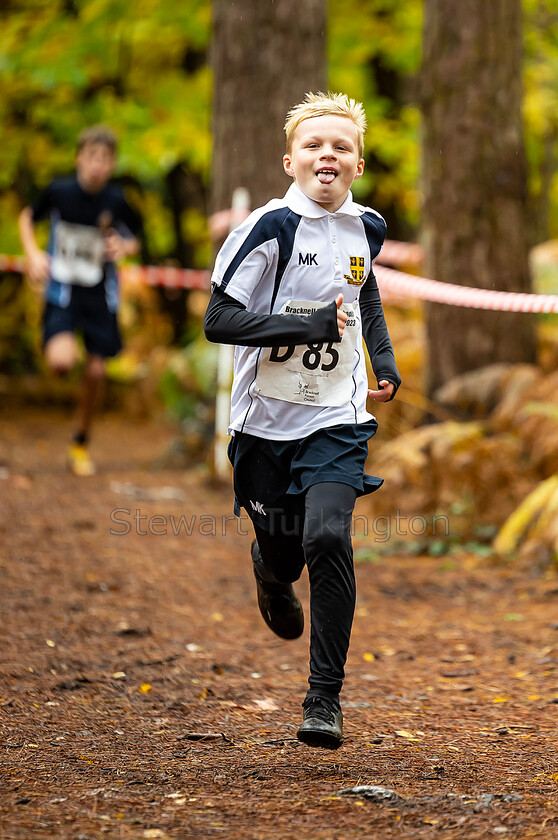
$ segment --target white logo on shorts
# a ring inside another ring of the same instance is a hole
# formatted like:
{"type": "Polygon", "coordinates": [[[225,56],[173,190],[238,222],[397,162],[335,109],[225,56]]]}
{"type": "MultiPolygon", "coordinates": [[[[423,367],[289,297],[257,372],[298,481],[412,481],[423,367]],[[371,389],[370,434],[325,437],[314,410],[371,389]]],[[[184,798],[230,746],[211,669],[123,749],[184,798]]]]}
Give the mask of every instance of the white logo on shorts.
{"type": "Polygon", "coordinates": [[[255,502],[251,500],[250,499],[250,503],[254,511],[265,516],[267,515],[264,510],[263,508],[263,504],[262,503],[257,501],[255,502]]]}

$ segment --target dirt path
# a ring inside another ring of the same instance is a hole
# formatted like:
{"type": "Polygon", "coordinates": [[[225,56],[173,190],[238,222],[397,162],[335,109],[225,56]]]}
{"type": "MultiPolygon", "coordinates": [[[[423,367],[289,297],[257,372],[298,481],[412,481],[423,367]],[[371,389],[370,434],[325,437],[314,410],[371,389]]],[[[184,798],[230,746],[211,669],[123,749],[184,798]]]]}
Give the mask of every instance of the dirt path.
{"type": "MultiPolygon", "coordinates": [[[[558,578],[523,569],[501,569],[474,558],[394,558],[358,564],[358,604],[344,695],[346,743],[338,752],[312,750],[294,740],[306,684],[308,634],[291,644],[272,637],[258,615],[247,556],[250,540],[231,519],[231,491],[211,489],[201,472],[164,471],[151,466],[169,444],[171,430],[156,425],[134,426],[119,417],[104,417],[95,440],[100,474],[86,481],[67,476],[62,465],[67,426],[58,413],[7,411],[0,420],[0,612],[0,735],[1,753],[0,838],[229,838],[233,840],[353,840],[357,838],[558,838],[558,578]],[[392,789],[401,799],[383,802],[338,793],[361,784],[392,789]]],[[[298,589],[307,607],[306,581],[298,589]]]]}

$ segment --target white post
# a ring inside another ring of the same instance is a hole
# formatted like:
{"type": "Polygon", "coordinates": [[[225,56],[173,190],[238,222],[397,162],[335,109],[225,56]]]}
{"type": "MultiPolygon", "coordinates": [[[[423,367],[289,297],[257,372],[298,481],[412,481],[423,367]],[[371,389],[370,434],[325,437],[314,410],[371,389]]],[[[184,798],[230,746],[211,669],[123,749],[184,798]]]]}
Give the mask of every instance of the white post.
{"type": "MultiPolygon", "coordinates": [[[[220,345],[218,359],[216,407],[215,412],[215,433],[214,458],[215,476],[220,479],[226,479],[229,474],[230,466],[227,456],[228,438],[228,428],[230,412],[230,395],[233,373],[234,349],[233,345],[220,345]]],[[[245,217],[250,203],[249,192],[244,188],[238,188],[233,191],[232,202],[232,210],[230,219],[229,232],[235,229],[245,217]]]]}

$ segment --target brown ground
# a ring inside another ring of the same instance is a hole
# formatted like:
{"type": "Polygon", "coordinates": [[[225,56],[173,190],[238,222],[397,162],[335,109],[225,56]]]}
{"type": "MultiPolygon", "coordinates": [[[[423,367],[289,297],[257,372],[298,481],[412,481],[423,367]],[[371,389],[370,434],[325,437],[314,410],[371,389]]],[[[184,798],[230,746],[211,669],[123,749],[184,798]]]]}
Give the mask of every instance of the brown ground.
{"type": "MultiPolygon", "coordinates": [[[[249,536],[240,534],[231,519],[231,490],[212,490],[201,471],[167,471],[151,466],[171,440],[172,429],[105,416],[95,438],[100,474],[84,481],[67,475],[62,464],[68,425],[60,413],[9,409],[0,420],[0,556],[2,628],[0,655],[0,735],[3,773],[0,801],[0,839],[13,838],[279,838],[283,840],[352,840],[356,838],[558,838],[558,578],[525,569],[505,568],[465,555],[449,558],[392,558],[358,564],[358,604],[344,693],[346,742],[339,752],[313,750],[295,741],[307,674],[308,633],[292,644],[273,637],[258,616],[248,559],[249,536]],[[396,791],[403,801],[385,804],[338,792],[357,785],[379,785],[396,791]],[[171,533],[181,513],[186,515],[191,535],[171,533]],[[153,498],[164,487],[182,491],[184,499],[153,498]]],[[[306,582],[298,588],[307,607],[306,582]]]]}

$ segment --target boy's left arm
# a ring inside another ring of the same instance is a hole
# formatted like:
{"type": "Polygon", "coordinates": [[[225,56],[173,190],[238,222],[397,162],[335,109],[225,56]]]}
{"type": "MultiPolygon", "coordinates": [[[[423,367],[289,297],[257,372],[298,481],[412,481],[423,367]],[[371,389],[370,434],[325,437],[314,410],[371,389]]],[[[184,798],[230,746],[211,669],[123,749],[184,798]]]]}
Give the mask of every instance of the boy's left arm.
{"type": "Polygon", "coordinates": [[[140,239],[143,231],[143,224],[141,216],[128,202],[122,194],[116,225],[108,227],[104,232],[105,257],[108,261],[115,262],[125,258],[134,256],[139,253],[141,245],[140,239]]]}
{"type": "Polygon", "coordinates": [[[104,239],[105,257],[108,261],[115,262],[126,257],[134,256],[139,252],[140,246],[139,240],[135,236],[125,237],[120,234],[117,230],[111,228],[107,232],[104,239]]]}
{"type": "Polygon", "coordinates": [[[389,401],[393,398],[401,383],[400,377],[395,360],[392,343],[388,332],[380,296],[375,276],[372,269],[360,293],[359,301],[362,323],[363,337],[368,350],[373,370],[378,382],[379,390],[368,389],[368,394],[377,401],[389,401]]]}

